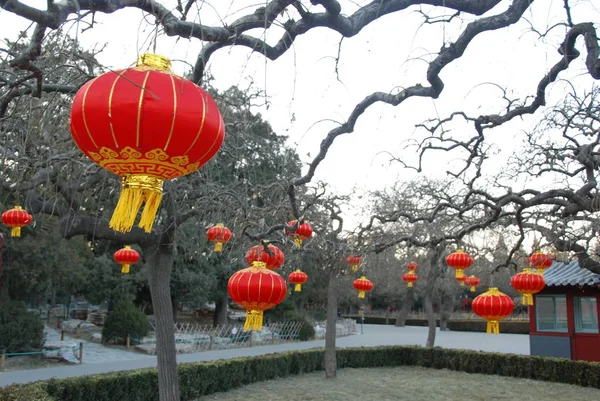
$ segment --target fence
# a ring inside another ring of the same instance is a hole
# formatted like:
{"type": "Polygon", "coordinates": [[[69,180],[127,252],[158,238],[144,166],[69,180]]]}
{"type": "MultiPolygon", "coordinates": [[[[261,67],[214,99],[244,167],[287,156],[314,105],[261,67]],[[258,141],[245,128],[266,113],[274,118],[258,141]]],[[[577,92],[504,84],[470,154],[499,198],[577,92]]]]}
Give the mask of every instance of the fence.
{"type": "Polygon", "coordinates": [[[0,356],[0,369],[5,371],[7,357],[22,356],[44,355],[51,354],[57,354],[57,358],[61,353],[69,352],[73,352],[73,358],[61,358],[64,359],[71,359],[76,358],[81,365],[83,362],[83,344],[81,341],[78,345],[71,347],[63,347],[55,349],[49,349],[36,351],[22,352],[8,352],[7,350],[3,350],[0,356]]]}
{"type": "MultiPolygon", "coordinates": [[[[253,331],[247,332],[243,330],[243,324],[211,326],[192,323],[175,323],[175,340],[177,353],[192,353],[211,350],[227,349],[249,347],[256,345],[271,345],[298,340],[300,331],[303,326],[302,322],[292,321],[288,322],[265,324],[261,332],[253,331]]],[[[156,337],[152,335],[141,339],[129,338],[130,343],[138,350],[154,355],[156,351],[156,337]]],[[[152,323],[151,323],[153,331],[156,331],[152,323]]]]}

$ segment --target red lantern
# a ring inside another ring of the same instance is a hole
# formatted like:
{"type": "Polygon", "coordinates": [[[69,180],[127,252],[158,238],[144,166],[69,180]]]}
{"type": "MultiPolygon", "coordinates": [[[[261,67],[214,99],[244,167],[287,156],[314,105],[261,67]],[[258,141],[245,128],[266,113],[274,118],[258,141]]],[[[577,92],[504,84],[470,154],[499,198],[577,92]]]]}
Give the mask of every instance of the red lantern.
{"type": "MultiPolygon", "coordinates": [[[[286,231],[286,235],[290,236],[293,240],[296,245],[300,248],[302,244],[303,240],[307,239],[311,237],[313,232],[312,226],[306,222],[302,222],[295,231],[291,232],[286,231]]],[[[288,222],[288,227],[292,227],[298,222],[296,220],[288,222]]]]}
{"type": "Polygon", "coordinates": [[[464,276],[463,271],[464,269],[468,269],[473,263],[473,258],[468,254],[459,249],[455,252],[447,256],[446,261],[448,265],[452,268],[456,269],[455,277],[458,281],[458,279],[464,276]]]}
{"type": "Polygon", "coordinates": [[[186,175],[196,171],[216,154],[224,140],[224,123],[214,100],[199,86],[170,72],[171,62],[165,57],[153,54],[140,55],[136,67],[107,72],[87,82],[76,94],[72,106],[70,127],[73,138],[79,148],[94,162],[123,179],[121,194],[110,221],[110,227],[117,231],[130,232],[141,206],[145,203],[139,222],[139,227],[150,232],[162,198],[163,181],[186,175]]]}
{"type": "Polygon", "coordinates": [[[209,241],[215,243],[214,252],[222,252],[223,247],[223,243],[227,243],[231,239],[232,235],[231,231],[221,223],[219,223],[214,226],[208,229],[207,233],[207,237],[209,241]]]}
{"type": "Polygon", "coordinates": [[[355,256],[351,255],[347,257],[346,261],[350,266],[351,264],[351,270],[352,272],[356,272],[359,268],[360,263],[361,265],[362,259],[360,256],[355,256]]]}
{"type": "Polygon", "coordinates": [[[415,261],[408,263],[406,267],[407,267],[407,269],[411,271],[416,271],[414,270],[418,269],[418,265],[415,261]]]}
{"type": "Polygon", "coordinates": [[[11,237],[20,237],[21,231],[21,227],[24,227],[28,225],[32,222],[32,215],[29,214],[19,206],[16,206],[12,209],[8,210],[3,213],[1,217],[3,222],[6,226],[11,227],[11,237]]]}
{"type": "Polygon", "coordinates": [[[306,283],[308,280],[308,275],[300,270],[301,269],[297,269],[295,272],[291,273],[288,277],[289,282],[295,285],[294,290],[296,292],[300,292],[301,290],[301,285],[306,283]]]}
{"type": "Polygon", "coordinates": [[[539,250],[538,250],[528,258],[529,263],[531,268],[537,269],[537,272],[543,274],[544,270],[552,265],[552,261],[550,255],[546,254],[539,250]]]}
{"type": "Polygon", "coordinates": [[[253,262],[252,266],[238,271],[231,276],[228,282],[228,291],[229,295],[234,302],[246,309],[246,318],[244,330],[262,330],[263,316],[263,311],[271,308],[282,302],[286,295],[287,289],[285,280],[277,273],[267,269],[264,262],[253,262]]]}
{"type": "Polygon", "coordinates": [[[543,275],[534,273],[529,269],[525,268],[522,272],[518,273],[511,278],[511,286],[519,293],[523,294],[522,301],[522,305],[533,305],[533,295],[541,291],[545,286],[545,281],[543,275]]]}
{"type": "Polygon", "coordinates": [[[139,253],[133,249],[129,246],[125,246],[125,247],[119,250],[114,253],[114,260],[118,263],[122,265],[121,274],[128,274],[130,271],[130,265],[137,263],[140,257],[139,253]]]}
{"type": "Polygon", "coordinates": [[[353,287],[357,290],[359,291],[358,296],[358,298],[365,298],[365,293],[372,290],[374,286],[373,287],[373,283],[364,276],[359,277],[361,278],[355,280],[353,283],[353,287]]]}
{"type": "Polygon", "coordinates": [[[498,288],[489,288],[488,291],[476,297],[472,303],[472,309],[474,313],[488,321],[486,332],[495,334],[499,334],[499,321],[511,314],[514,308],[514,302],[510,297],[498,290],[498,288]]]}
{"type": "Polygon", "coordinates": [[[407,287],[409,288],[413,287],[413,283],[417,281],[418,280],[418,276],[415,274],[413,270],[412,270],[407,273],[403,275],[403,281],[407,282],[407,287]]]}
{"type": "Polygon", "coordinates": [[[275,270],[279,268],[283,265],[285,257],[283,252],[278,248],[273,245],[269,244],[268,248],[272,255],[266,252],[263,245],[257,245],[250,248],[245,255],[245,259],[248,265],[252,265],[252,263],[256,261],[263,262],[266,264],[266,268],[270,270],[275,270]]]}
{"type": "Polygon", "coordinates": [[[465,277],[464,282],[464,284],[470,287],[470,292],[476,292],[476,286],[479,285],[480,281],[481,280],[473,275],[469,276],[471,277],[465,277]]]}

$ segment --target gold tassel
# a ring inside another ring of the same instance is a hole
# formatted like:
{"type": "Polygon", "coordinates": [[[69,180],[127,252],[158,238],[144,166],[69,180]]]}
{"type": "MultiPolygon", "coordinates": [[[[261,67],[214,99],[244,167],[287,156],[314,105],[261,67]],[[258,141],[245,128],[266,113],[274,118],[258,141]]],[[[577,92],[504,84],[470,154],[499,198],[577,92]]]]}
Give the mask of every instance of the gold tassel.
{"type": "Polygon", "coordinates": [[[123,264],[122,266],[121,273],[124,274],[128,274],[130,271],[130,264],[123,264]]]}
{"type": "Polygon", "coordinates": [[[523,294],[522,299],[522,304],[525,305],[533,305],[533,298],[532,294],[523,294]]]}
{"type": "Polygon", "coordinates": [[[357,264],[355,264],[351,266],[352,273],[353,272],[354,272],[358,271],[359,267],[357,264]]]}
{"type": "Polygon", "coordinates": [[[244,331],[261,331],[263,323],[263,311],[259,310],[246,310],[246,320],[244,326],[244,331]]]}
{"type": "Polygon", "coordinates": [[[460,281],[460,286],[465,286],[464,281],[460,281]]]}
{"type": "Polygon", "coordinates": [[[295,284],[294,291],[297,292],[301,292],[301,284],[295,284]]]}
{"type": "Polygon", "coordinates": [[[223,243],[219,242],[216,242],[213,251],[216,252],[222,252],[223,248],[223,243]]]}
{"type": "Polygon", "coordinates": [[[471,286],[470,288],[470,292],[476,292],[476,287],[475,286],[471,286]]]}
{"type": "Polygon", "coordinates": [[[359,291],[358,296],[358,298],[365,298],[365,291],[361,291],[363,290],[359,291]]]}
{"type": "Polygon", "coordinates": [[[140,175],[127,176],[123,179],[122,190],[110,221],[109,226],[116,231],[124,233],[130,232],[141,207],[145,203],[138,226],[146,232],[151,232],[154,221],[162,199],[162,180],[156,177],[140,175]]]}
{"type": "Polygon", "coordinates": [[[486,331],[486,333],[491,334],[499,334],[499,322],[494,320],[490,320],[492,321],[488,321],[486,331]]]}
{"type": "Polygon", "coordinates": [[[408,285],[408,289],[409,288],[413,287],[413,283],[412,282],[408,282],[407,287],[408,285]]]}
{"type": "Polygon", "coordinates": [[[293,240],[297,247],[300,248],[301,248],[303,240],[302,239],[298,237],[294,237],[293,240]]]}
{"type": "Polygon", "coordinates": [[[463,270],[461,269],[457,269],[456,272],[455,277],[456,279],[464,277],[463,270]]]}
{"type": "Polygon", "coordinates": [[[21,235],[21,227],[13,227],[11,230],[11,237],[20,237],[21,235]]]}

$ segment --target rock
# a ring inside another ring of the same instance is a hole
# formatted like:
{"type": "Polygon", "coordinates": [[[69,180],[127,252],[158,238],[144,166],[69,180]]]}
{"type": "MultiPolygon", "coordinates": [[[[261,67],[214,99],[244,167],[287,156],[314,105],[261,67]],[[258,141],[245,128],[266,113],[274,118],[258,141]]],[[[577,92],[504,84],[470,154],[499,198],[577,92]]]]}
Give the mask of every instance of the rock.
{"type": "Polygon", "coordinates": [[[98,343],[102,343],[102,334],[100,333],[93,333],[91,339],[91,341],[98,343]]]}

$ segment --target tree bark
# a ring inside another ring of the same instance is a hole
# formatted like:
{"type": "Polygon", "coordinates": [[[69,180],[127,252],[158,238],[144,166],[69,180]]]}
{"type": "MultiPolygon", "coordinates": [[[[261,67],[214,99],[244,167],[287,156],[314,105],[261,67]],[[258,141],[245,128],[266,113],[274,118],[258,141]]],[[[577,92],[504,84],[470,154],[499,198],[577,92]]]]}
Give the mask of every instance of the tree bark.
{"type": "Polygon", "coordinates": [[[337,311],[337,281],[335,273],[335,269],[332,268],[328,285],[327,296],[327,312],[326,329],[325,346],[324,363],[326,378],[330,379],[336,377],[337,373],[336,348],[336,333],[337,311]]]}
{"type": "Polygon", "coordinates": [[[428,322],[428,336],[426,342],[426,347],[429,348],[433,347],[435,343],[436,331],[436,319],[433,308],[433,301],[432,303],[434,289],[436,280],[440,274],[441,269],[439,265],[439,261],[446,245],[443,243],[434,248],[430,258],[430,262],[429,271],[427,277],[427,282],[425,290],[425,295],[424,304],[428,322]]]}
{"type": "Polygon", "coordinates": [[[173,255],[174,243],[163,243],[162,239],[159,247],[148,247],[144,250],[147,257],[148,278],[156,325],[156,350],[158,363],[159,401],[180,401],[180,394],[177,367],[173,313],[170,290],[170,277],[174,259],[173,255]]]}
{"type": "Polygon", "coordinates": [[[395,325],[397,327],[405,327],[406,320],[409,313],[411,309],[413,297],[413,288],[408,288],[406,293],[401,307],[398,312],[398,314],[395,325]]]}
{"type": "Polygon", "coordinates": [[[213,326],[224,325],[228,324],[228,314],[227,316],[228,308],[228,296],[227,292],[223,292],[219,298],[215,300],[215,309],[213,317],[213,326]]]}

